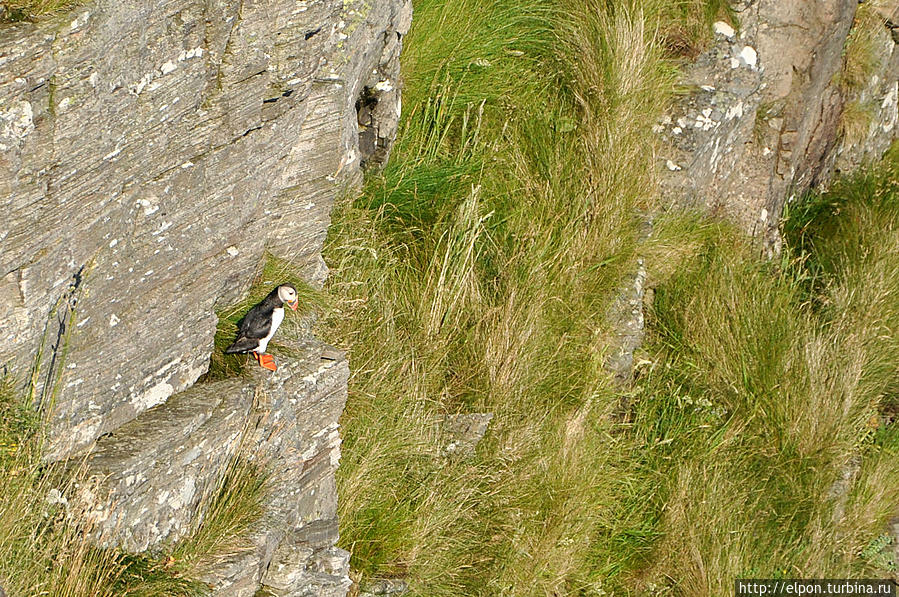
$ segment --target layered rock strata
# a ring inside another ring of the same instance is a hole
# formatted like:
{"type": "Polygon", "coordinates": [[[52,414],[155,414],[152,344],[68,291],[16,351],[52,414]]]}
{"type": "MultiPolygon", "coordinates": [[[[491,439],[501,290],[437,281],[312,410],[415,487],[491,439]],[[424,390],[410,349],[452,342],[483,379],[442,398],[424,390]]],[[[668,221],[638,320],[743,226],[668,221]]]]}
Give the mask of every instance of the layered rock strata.
{"type": "Polygon", "coordinates": [[[878,159],[897,135],[897,80],[899,76],[899,56],[892,33],[893,22],[883,15],[894,12],[884,0],[874,1],[860,8],[858,0],[785,1],[781,0],[744,0],[733,5],[739,28],[725,22],[715,23],[715,43],[688,68],[682,85],[688,92],[655,129],[666,140],[660,158],[664,186],[671,203],[699,207],[735,220],[749,233],[763,240],[769,256],[780,251],[778,228],[785,201],[826,180],[835,170],[852,168],[867,159],[878,159]],[[856,73],[862,84],[848,85],[844,70],[851,43],[867,43],[866,72],[856,73]],[[863,105],[865,118],[860,135],[847,135],[847,122],[858,107],[863,105]],[[870,13],[856,24],[857,35],[852,31],[856,11],[870,13]]]}
{"type": "Polygon", "coordinates": [[[244,294],[265,250],[295,263],[307,279],[320,284],[327,271],[319,255],[334,198],[358,175],[361,162],[383,160],[395,134],[399,107],[399,52],[412,15],[408,0],[342,1],[169,0],[165,2],[97,0],[47,22],[0,26],[0,212],[0,362],[17,378],[26,380],[40,406],[50,412],[49,459],[65,458],[189,386],[206,370],[216,323],[215,310],[244,294]]]}
{"type": "Polygon", "coordinates": [[[205,578],[220,595],[340,596],[348,591],[348,554],[337,548],[335,472],[339,456],[338,421],[346,395],[347,364],[342,355],[309,338],[282,349],[277,373],[194,385],[208,367],[217,321],[215,311],[243,297],[267,252],[290,262],[309,283],[320,286],[328,273],[320,254],[334,199],[358,185],[362,165],[383,163],[395,138],[400,106],[399,53],[412,16],[409,0],[167,0],[163,2],[96,0],[38,24],[0,24],[0,211],[0,369],[22,383],[49,420],[48,461],[87,453],[85,480],[73,502],[93,523],[94,541],[136,552],[156,549],[182,538],[200,523],[229,463],[240,454],[271,474],[261,521],[253,529],[250,548],[222,562],[205,578]]]}
{"type": "Polygon", "coordinates": [[[329,347],[313,339],[283,345],[277,373],[253,367],[250,379],[236,378],[195,385],[100,439],[84,464],[84,480],[72,503],[91,522],[94,542],[135,552],[159,549],[187,536],[204,519],[211,495],[218,491],[225,469],[239,457],[250,461],[269,476],[264,487],[264,514],[251,530],[249,547],[217,564],[204,580],[214,587],[216,594],[229,597],[252,596],[262,585],[275,595],[344,595],[349,586],[348,571],[349,554],[333,546],[337,537],[337,499],[334,475],[341,455],[337,421],[344,408],[349,370],[346,358],[321,358],[329,347]]]}

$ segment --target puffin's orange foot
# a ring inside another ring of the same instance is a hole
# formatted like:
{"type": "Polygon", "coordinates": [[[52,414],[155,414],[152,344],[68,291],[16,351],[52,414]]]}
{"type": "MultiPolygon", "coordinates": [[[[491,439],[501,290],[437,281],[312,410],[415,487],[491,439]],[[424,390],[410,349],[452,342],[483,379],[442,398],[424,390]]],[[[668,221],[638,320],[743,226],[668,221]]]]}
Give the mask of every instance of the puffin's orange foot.
{"type": "Polygon", "coordinates": [[[277,371],[277,366],[272,355],[264,353],[258,356],[259,365],[266,369],[273,371],[277,371]]]}

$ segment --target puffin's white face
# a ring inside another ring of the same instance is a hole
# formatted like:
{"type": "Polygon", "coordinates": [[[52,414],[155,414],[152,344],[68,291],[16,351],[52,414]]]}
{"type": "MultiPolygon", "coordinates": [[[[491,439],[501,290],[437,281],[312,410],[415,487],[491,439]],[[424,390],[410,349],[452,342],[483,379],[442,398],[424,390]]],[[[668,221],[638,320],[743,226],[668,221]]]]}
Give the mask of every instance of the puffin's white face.
{"type": "Polygon", "coordinates": [[[298,306],[298,297],[297,292],[291,285],[280,285],[278,291],[279,298],[293,310],[297,310],[298,306]]]}

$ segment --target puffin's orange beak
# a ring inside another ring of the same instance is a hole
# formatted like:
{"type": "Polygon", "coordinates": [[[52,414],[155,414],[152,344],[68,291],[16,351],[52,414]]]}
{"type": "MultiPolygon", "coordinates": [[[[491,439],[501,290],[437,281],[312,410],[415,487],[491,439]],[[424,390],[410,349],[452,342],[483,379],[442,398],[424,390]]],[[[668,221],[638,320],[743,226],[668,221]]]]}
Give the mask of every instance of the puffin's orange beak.
{"type": "Polygon", "coordinates": [[[296,301],[289,302],[288,304],[292,310],[296,311],[298,307],[298,300],[294,300],[296,301]]]}

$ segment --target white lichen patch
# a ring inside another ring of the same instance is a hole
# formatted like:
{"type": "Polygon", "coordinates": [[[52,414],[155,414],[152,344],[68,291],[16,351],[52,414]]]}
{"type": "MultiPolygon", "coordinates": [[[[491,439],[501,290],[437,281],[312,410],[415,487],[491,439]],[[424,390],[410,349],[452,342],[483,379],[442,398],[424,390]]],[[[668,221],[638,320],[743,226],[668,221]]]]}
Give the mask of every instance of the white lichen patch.
{"type": "Polygon", "coordinates": [[[5,110],[0,110],[0,138],[7,138],[16,141],[21,141],[34,130],[33,111],[31,104],[27,101],[15,101],[11,107],[5,110]]]}
{"type": "Polygon", "coordinates": [[[163,76],[168,74],[176,70],[178,66],[171,60],[164,63],[160,68],[160,72],[163,76]]]}
{"type": "Polygon", "coordinates": [[[147,73],[139,80],[128,87],[128,92],[133,95],[140,95],[153,79],[153,73],[147,73]]]}
{"type": "MultiPolygon", "coordinates": [[[[380,81],[374,86],[374,89],[380,92],[388,92],[394,89],[393,85],[389,79],[384,80],[380,81]]],[[[487,62],[486,66],[489,66],[489,62],[487,62]]]]}
{"type": "Polygon", "coordinates": [[[239,255],[239,251],[234,245],[227,247],[226,252],[229,256],[233,257],[237,257],[239,255]]]}
{"type": "Polygon", "coordinates": [[[743,63],[752,68],[756,67],[758,58],[756,50],[752,47],[747,45],[748,46],[744,46],[739,55],[739,57],[743,63]]]}
{"type": "Polygon", "coordinates": [[[57,106],[57,110],[64,111],[68,109],[74,102],[74,98],[70,97],[66,97],[61,100],[57,106]]]}
{"type": "Polygon", "coordinates": [[[193,49],[184,51],[181,52],[178,57],[178,61],[181,62],[195,58],[201,57],[203,55],[204,51],[202,47],[198,47],[193,49]]]}
{"type": "Polygon", "coordinates": [[[146,391],[133,397],[131,403],[139,413],[163,402],[174,393],[174,387],[170,384],[166,382],[160,382],[146,391]]]}
{"type": "Polygon", "coordinates": [[[85,12],[80,15],[70,23],[70,28],[72,31],[76,30],[85,25],[88,21],[90,16],[90,12],[85,12]]]}
{"type": "Polygon", "coordinates": [[[143,209],[145,216],[149,216],[156,212],[159,208],[156,203],[146,198],[142,198],[136,201],[137,206],[143,209]]]}
{"type": "Polygon", "coordinates": [[[886,133],[891,132],[899,120],[899,81],[891,86],[889,92],[885,95],[881,105],[881,109],[883,113],[883,117],[882,130],[886,133]]]}
{"type": "Polygon", "coordinates": [[[713,109],[707,108],[702,110],[702,113],[697,116],[694,124],[695,128],[707,131],[715,127],[718,123],[711,118],[712,110],[713,109]]]}
{"type": "Polygon", "coordinates": [[[115,314],[111,314],[110,317],[109,321],[109,325],[110,327],[114,327],[120,323],[120,319],[115,314]]]}
{"type": "Polygon", "coordinates": [[[718,21],[713,24],[713,30],[716,35],[721,35],[727,38],[733,38],[735,34],[735,30],[727,23],[723,21],[718,21]]]}
{"type": "Polygon", "coordinates": [[[736,118],[741,118],[744,113],[744,107],[742,102],[737,102],[737,103],[729,107],[725,115],[725,120],[732,120],[736,118]]]}
{"type": "Polygon", "coordinates": [[[180,485],[178,490],[169,502],[169,505],[172,509],[177,511],[182,509],[189,504],[193,497],[195,492],[195,480],[191,477],[187,477],[180,485]]]}

